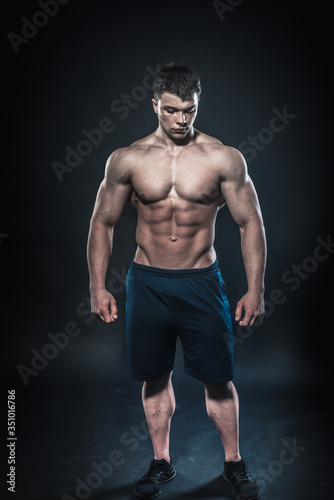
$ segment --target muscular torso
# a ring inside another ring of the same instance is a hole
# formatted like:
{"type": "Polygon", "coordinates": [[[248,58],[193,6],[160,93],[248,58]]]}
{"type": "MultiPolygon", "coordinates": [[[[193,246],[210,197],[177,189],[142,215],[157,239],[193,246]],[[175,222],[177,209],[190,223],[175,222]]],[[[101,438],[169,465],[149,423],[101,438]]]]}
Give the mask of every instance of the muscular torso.
{"type": "Polygon", "coordinates": [[[225,202],[220,190],[221,178],[217,158],[217,150],[223,146],[219,141],[196,131],[195,141],[187,146],[182,146],[170,151],[166,147],[157,146],[151,137],[136,142],[129,149],[132,156],[131,180],[132,190],[130,201],[137,208],[138,216],[136,239],[138,246],[135,257],[135,262],[156,267],[172,269],[208,267],[216,260],[216,254],[213,247],[215,223],[217,211],[225,202]]]}

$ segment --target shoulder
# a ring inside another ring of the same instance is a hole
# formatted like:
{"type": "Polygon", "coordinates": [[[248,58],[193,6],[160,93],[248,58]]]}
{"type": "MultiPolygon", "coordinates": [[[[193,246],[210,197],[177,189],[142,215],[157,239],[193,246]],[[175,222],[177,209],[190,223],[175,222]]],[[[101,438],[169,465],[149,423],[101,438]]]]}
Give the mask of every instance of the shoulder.
{"type": "Polygon", "coordinates": [[[223,158],[227,161],[237,161],[239,157],[242,157],[242,154],[236,149],[230,146],[225,145],[222,141],[214,137],[199,131],[195,129],[195,144],[204,148],[221,159],[223,158]]]}
{"type": "Polygon", "coordinates": [[[216,159],[218,163],[218,167],[221,175],[222,180],[245,181],[248,175],[246,161],[244,157],[240,151],[235,148],[230,146],[222,145],[222,147],[217,151],[216,155],[216,159]]]}
{"type": "Polygon", "coordinates": [[[240,151],[233,147],[229,146],[224,146],[221,152],[221,156],[224,164],[224,167],[227,171],[243,173],[242,172],[246,173],[247,167],[246,161],[244,157],[240,151]]]}
{"type": "Polygon", "coordinates": [[[107,160],[105,170],[105,179],[107,184],[116,182],[127,181],[130,179],[131,173],[131,154],[129,154],[129,147],[123,147],[115,150],[111,153],[107,160]]]}
{"type": "Polygon", "coordinates": [[[195,130],[194,144],[207,150],[210,152],[220,151],[224,146],[224,145],[221,141],[214,137],[204,133],[196,129],[195,130]]]}
{"type": "Polygon", "coordinates": [[[105,173],[106,177],[110,177],[115,178],[126,176],[130,176],[136,163],[136,160],[138,160],[138,156],[144,151],[144,146],[140,141],[136,141],[136,142],[128,146],[116,149],[110,155],[107,160],[106,165],[105,173]]]}
{"type": "Polygon", "coordinates": [[[129,167],[135,161],[144,153],[150,148],[153,142],[152,139],[153,134],[135,141],[128,146],[116,149],[112,152],[106,163],[112,167],[120,166],[124,168],[129,167]]]}
{"type": "Polygon", "coordinates": [[[203,133],[199,133],[198,142],[210,156],[212,162],[219,171],[222,178],[239,177],[245,177],[247,174],[247,165],[244,157],[240,151],[233,147],[224,144],[219,140],[213,137],[203,133]]]}

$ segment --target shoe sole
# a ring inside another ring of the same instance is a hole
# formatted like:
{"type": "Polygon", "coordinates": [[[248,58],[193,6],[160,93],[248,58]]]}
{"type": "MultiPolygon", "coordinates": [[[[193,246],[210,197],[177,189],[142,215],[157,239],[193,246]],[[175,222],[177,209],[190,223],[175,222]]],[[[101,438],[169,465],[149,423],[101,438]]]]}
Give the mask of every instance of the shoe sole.
{"type": "MultiPolygon", "coordinates": [[[[232,491],[235,498],[238,500],[238,496],[240,495],[241,500],[243,498],[242,495],[242,494],[237,494],[235,490],[232,482],[223,474],[224,479],[230,483],[232,487],[232,491]]],[[[259,500],[259,493],[257,496],[249,497],[248,500],[259,500]]]]}
{"type": "Polygon", "coordinates": [[[165,484],[173,479],[176,475],[176,470],[175,470],[172,476],[165,480],[159,492],[154,495],[149,497],[142,495],[139,492],[138,495],[135,491],[135,496],[140,499],[143,500],[153,500],[159,496],[162,492],[164,484],[165,484]]]}

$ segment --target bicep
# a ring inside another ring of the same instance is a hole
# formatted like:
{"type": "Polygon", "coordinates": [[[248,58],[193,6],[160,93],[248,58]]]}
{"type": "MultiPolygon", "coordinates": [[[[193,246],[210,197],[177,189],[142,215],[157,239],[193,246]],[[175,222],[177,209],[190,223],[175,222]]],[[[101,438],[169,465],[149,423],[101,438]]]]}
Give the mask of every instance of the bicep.
{"type": "Polygon", "coordinates": [[[221,190],[231,214],[236,223],[241,227],[245,226],[251,220],[262,218],[257,194],[252,181],[248,174],[246,163],[242,155],[240,153],[235,156],[235,161],[229,165],[229,170],[221,184],[221,190]]]}
{"type": "Polygon", "coordinates": [[[105,176],[100,185],[97,195],[92,218],[94,220],[98,220],[106,225],[111,226],[115,225],[119,219],[121,215],[127,200],[131,194],[132,188],[129,177],[115,162],[111,156],[108,160],[105,171],[105,176]]]}

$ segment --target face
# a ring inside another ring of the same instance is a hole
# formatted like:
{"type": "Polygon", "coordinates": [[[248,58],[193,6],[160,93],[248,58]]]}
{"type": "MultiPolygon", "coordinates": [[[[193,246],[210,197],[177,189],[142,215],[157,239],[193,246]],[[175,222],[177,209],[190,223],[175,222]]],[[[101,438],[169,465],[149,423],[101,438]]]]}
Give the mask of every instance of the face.
{"type": "Polygon", "coordinates": [[[187,101],[184,101],[174,94],[168,93],[163,93],[160,99],[152,99],[154,110],[158,116],[159,124],[167,135],[173,140],[184,139],[192,128],[197,114],[198,104],[198,94],[194,93],[191,100],[187,101]]]}

